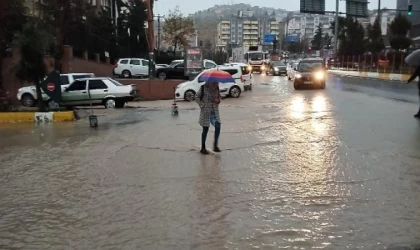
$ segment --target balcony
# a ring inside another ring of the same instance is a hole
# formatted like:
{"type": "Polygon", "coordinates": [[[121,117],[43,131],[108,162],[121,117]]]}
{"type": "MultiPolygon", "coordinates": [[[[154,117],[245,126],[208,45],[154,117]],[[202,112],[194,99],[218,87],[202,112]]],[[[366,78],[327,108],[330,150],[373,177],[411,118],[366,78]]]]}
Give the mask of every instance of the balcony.
{"type": "Polygon", "coordinates": [[[243,34],[245,35],[249,35],[252,33],[248,30],[244,30],[243,34]]]}

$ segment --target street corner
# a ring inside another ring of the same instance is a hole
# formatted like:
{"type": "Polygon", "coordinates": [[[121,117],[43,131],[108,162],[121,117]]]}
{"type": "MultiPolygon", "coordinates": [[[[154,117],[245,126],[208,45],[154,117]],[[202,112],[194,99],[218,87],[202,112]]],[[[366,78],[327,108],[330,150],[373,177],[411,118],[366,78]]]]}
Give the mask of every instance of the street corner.
{"type": "Polygon", "coordinates": [[[64,111],[62,112],[4,112],[0,113],[0,123],[21,123],[42,122],[69,122],[77,120],[73,111],[64,111]]]}

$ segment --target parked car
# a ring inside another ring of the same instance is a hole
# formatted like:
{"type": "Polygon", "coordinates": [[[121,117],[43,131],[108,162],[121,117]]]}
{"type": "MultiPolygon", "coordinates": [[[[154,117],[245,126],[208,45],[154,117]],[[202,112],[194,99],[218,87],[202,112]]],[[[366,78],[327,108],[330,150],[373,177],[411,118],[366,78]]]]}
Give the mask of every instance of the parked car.
{"type": "Polygon", "coordinates": [[[241,69],[244,82],[244,89],[245,91],[250,90],[252,90],[252,73],[247,64],[243,63],[226,63],[225,66],[232,66],[236,65],[240,67],[241,69]]]}
{"type": "Polygon", "coordinates": [[[162,80],[171,79],[188,79],[188,76],[185,76],[185,74],[184,63],[179,63],[168,67],[156,69],[156,77],[162,80]]]}
{"type": "Polygon", "coordinates": [[[113,74],[120,77],[126,78],[137,77],[139,76],[144,77],[149,75],[149,61],[145,59],[141,58],[123,58],[118,60],[113,71],[113,74]]]}
{"type": "MultiPolygon", "coordinates": [[[[23,106],[31,107],[35,105],[36,104],[38,99],[36,91],[36,87],[32,85],[32,86],[23,87],[19,89],[17,95],[17,99],[21,102],[23,106]]],[[[78,79],[94,77],[96,76],[92,73],[72,73],[70,74],[61,74],[60,77],[60,81],[62,89],[66,87],[73,82],[78,79]]]]}
{"type": "MultiPolygon", "coordinates": [[[[229,96],[235,98],[239,98],[241,94],[244,90],[244,84],[242,72],[241,67],[237,65],[231,66],[218,66],[218,70],[222,70],[230,73],[235,80],[235,83],[219,83],[219,87],[221,96],[225,97],[229,96]]],[[[176,99],[180,99],[188,101],[191,101],[195,99],[195,96],[201,86],[204,82],[199,81],[200,75],[209,70],[204,70],[204,71],[197,75],[193,80],[182,83],[178,85],[175,91],[175,95],[176,99]]],[[[209,69],[214,70],[216,69],[209,69]]]]}
{"type": "MultiPolygon", "coordinates": [[[[62,100],[58,105],[67,107],[78,106],[92,105],[103,105],[109,109],[124,107],[125,103],[129,101],[133,101],[136,95],[137,85],[124,85],[117,81],[111,78],[99,77],[94,77],[92,78],[78,79],[66,87],[62,93],[62,100]]],[[[47,108],[52,109],[57,108],[57,104],[52,101],[44,92],[43,99],[47,104],[47,108]]]]}
{"type": "Polygon", "coordinates": [[[304,86],[315,86],[324,89],[326,85],[326,71],[324,62],[322,58],[308,58],[300,61],[296,69],[296,71],[293,77],[294,85],[294,89],[300,89],[304,86]]]}
{"type": "Polygon", "coordinates": [[[299,63],[300,62],[293,62],[293,63],[287,71],[287,76],[289,81],[290,80],[294,79],[295,73],[296,73],[296,69],[299,63]]]}
{"type": "Polygon", "coordinates": [[[282,74],[287,75],[287,65],[280,61],[271,61],[269,67],[269,74],[273,75],[274,76],[278,75],[281,76],[282,74]]]}
{"type": "MultiPolygon", "coordinates": [[[[217,65],[214,61],[206,59],[203,60],[203,65],[204,69],[208,69],[215,68],[217,65]]],[[[182,59],[178,60],[173,60],[170,65],[171,66],[173,66],[177,64],[184,63],[184,60],[182,59]]]]}

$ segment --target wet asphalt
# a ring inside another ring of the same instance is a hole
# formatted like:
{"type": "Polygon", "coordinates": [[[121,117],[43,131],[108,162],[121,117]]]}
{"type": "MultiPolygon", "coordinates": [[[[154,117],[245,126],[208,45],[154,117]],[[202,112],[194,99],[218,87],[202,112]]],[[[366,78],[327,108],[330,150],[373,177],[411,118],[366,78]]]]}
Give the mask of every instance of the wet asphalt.
{"type": "MultiPolygon", "coordinates": [[[[199,155],[200,135],[197,104],[179,101],[180,115],[174,118],[170,113],[171,101],[165,101],[130,104],[131,108],[110,111],[98,109],[99,129],[91,129],[86,119],[71,123],[39,125],[0,124],[0,249],[420,249],[420,122],[412,117],[419,107],[416,85],[329,75],[326,90],[295,90],[287,78],[255,75],[253,91],[244,93],[239,99],[224,99],[221,106],[222,131],[220,145],[222,154],[199,155]]],[[[212,128],[207,143],[211,148],[212,128]]]]}

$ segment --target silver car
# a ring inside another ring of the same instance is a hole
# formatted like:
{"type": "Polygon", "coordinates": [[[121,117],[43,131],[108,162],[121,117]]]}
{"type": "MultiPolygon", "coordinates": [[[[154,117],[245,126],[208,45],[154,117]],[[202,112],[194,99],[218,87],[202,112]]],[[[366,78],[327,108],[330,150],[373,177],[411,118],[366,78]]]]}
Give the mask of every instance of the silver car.
{"type": "Polygon", "coordinates": [[[63,106],[68,107],[90,105],[103,105],[109,109],[124,107],[125,103],[129,101],[133,101],[136,95],[137,85],[124,85],[111,78],[104,78],[96,77],[94,78],[88,78],[80,79],[75,81],[63,90],[60,104],[58,105],[45,94],[43,94],[43,98],[47,103],[47,107],[51,109],[57,108],[57,106],[63,106]]]}

